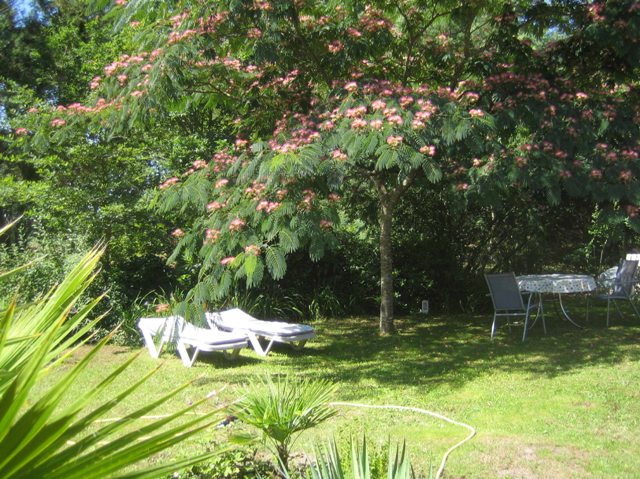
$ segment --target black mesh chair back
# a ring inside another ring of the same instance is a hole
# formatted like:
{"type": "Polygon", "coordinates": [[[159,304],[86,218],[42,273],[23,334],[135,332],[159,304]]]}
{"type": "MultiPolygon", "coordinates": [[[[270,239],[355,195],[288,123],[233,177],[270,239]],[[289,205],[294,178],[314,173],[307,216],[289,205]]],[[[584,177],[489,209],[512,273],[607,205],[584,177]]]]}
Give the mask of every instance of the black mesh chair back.
{"type": "Polygon", "coordinates": [[[494,307],[494,315],[491,330],[491,338],[494,338],[498,317],[508,317],[524,316],[524,328],[522,340],[524,341],[526,337],[528,324],[529,314],[532,308],[530,294],[528,304],[525,306],[514,272],[510,273],[484,274],[488,286],[494,307]]]}
{"type": "Polygon", "coordinates": [[[499,273],[497,274],[485,274],[485,278],[490,292],[493,304],[495,310],[500,312],[513,311],[518,311],[525,312],[525,308],[515,275],[514,273],[499,273]]]}

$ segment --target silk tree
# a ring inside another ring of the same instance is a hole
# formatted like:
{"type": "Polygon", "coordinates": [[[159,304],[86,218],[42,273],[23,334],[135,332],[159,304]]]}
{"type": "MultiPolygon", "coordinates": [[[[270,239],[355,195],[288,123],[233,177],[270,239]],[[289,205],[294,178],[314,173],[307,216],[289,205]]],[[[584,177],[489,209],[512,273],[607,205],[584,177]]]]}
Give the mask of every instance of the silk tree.
{"type": "Polygon", "coordinates": [[[394,208],[415,182],[444,183],[459,194],[489,201],[508,188],[527,188],[545,193],[551,202],[559,202],[563,192],[616,203],[633,219],[638,213],[638,128],[637,61],[629,60],[624,44],[633,41],[640,13],[633,3],[598,4],[559,1],[551,5],[534,2],[379,2],[261,1],[206,4],[188,1],[167,3],[117,1],[112,14],[120,16],[122,28],[136,30],[139,49],[105,66],[105,74],[91,81],[97,97],[94,103],[39,113],[39,121],[48,125],[33,131],[33,143],[52,138],[61,142],[68,128],[89,128],[103,137],[136,124],[151,124],[158,115],[173,115],[185,109],[201,109],[204,115],[235,116],[235,135],[208,157],[193,158],[193,167],[178,177],[170,178],[159,187],[166,193],[161,207],[178,211],[186,220],[173,231],[179,241],[172,260],[181,256],[199,266],[199,280],[190,297],[199,303],[226,295],[236,281],[243,280],[251,288],[268,275],[277,280],[285,274],[287,254],[305,248],[315,260],[335,241],[331,231],[341,219],[340,210],[353,207],[355,185],[372,188],[378,200],[381,301],[380,328],[383,333],[393,332],[393,270],[392,237],[394,208]],[[577,48],[620,61],[620,68],[594,61],[591,68],[574,55],[577,48]]]}

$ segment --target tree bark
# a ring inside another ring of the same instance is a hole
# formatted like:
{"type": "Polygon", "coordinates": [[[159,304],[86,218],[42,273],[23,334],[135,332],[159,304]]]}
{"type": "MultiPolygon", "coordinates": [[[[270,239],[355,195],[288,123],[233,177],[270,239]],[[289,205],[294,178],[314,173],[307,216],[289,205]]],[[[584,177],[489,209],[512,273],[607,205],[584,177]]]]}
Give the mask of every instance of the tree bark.
{"type": "Polygon", "coordinates": [[[394,324],[394,308],[393,263],[392,240],[391,236],[394,204],[388,199],[381,198],[379,216],[380,234],[379,243],[380,265],[380,290],[381,294],[380,303],[380,330],[381,334],[391,334],[395,331],[394,324]]]}

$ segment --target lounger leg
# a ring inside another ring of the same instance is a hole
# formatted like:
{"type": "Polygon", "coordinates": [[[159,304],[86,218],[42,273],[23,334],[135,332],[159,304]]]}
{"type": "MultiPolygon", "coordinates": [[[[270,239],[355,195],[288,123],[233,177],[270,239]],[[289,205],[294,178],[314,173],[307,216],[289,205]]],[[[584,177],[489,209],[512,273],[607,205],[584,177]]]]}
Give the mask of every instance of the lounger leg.
{"type": "Polygon", "coordinates": [[[190,357],[187,349],[185,345],[182,341],[178,341],[177,345],[177,349],[184,365],[187,367],[191,367],[195,361],[197,357],[199,350],[197,347],[194,351],[193,357],[190,357]]]}
{"type": "Polygon", "coordinates": [[[271,339],[269,343],[265,349],[264,350],[264,356],[266,356],[270,351],[274,343],[274,339],[271,339]]]}
{"type": "Polygon", "coordinates": [[[308,340],[303,340],[293,343],[291,343],[293,348],[297,350],[298,350],[302,349],[305,345],[307,341],[308,340]]]}
{"type": "Polygon", "coordinates": [[[163,346],[165,342],[163,338],[161,338],[159,345],[156,347],[153,336],[149,331],[142,331],[145,342],[150,354],[154,358],[159,358],[163,346]]]}
{"type": "Polygon", "coordinates": [[[248,332],[248,337],[251,344],[256,353],[261,356],[265,356],[268,354],[270,347],[265,351],[260,343],[258,336],[254,333],[250,332],[248,332]]]}
{"type": "Polygon", "coordinates": [[[226,359],[230,360],[234,360],[238,357],[240,352],[240,348],[236,348],[229,351],[227,350],[223,351],[223,353],[226,359]]]}

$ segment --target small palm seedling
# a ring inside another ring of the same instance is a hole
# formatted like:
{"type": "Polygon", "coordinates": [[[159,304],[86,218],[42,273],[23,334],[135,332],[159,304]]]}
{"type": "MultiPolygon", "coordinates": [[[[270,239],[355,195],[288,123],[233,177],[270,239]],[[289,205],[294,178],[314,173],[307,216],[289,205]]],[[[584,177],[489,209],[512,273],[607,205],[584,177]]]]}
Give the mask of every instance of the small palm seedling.
{"type": "Polygon", "coordinates": [[[295,381],[289,378],[279,378],[275,381],[270,378],[266,378],[248,386],[243,397],[233,406],[232,413],[242,421],[260,430],[267,445],[272,447],[283,470],[287,471],[290,449],[301,432],[317,425],[336,414],[335,410],[328,403],[336,387],[332,383],[322,380],[309,380],[295,381]]]}

